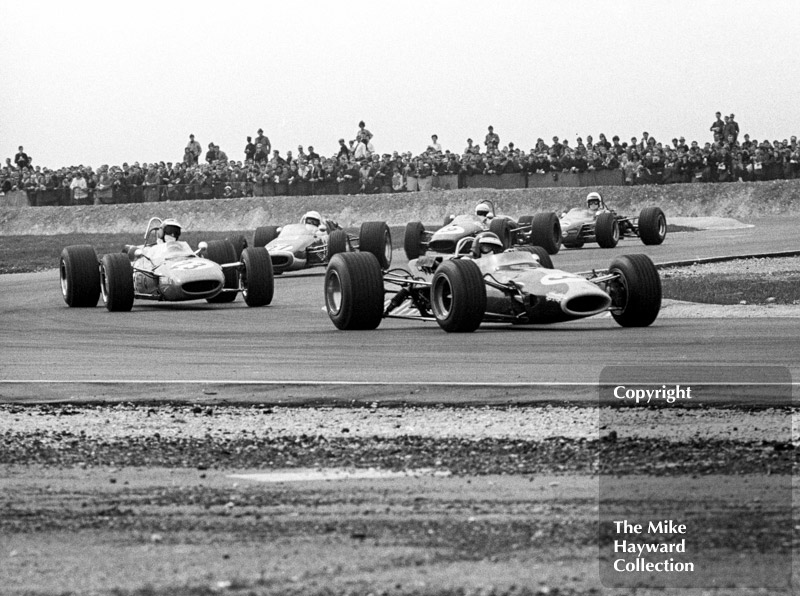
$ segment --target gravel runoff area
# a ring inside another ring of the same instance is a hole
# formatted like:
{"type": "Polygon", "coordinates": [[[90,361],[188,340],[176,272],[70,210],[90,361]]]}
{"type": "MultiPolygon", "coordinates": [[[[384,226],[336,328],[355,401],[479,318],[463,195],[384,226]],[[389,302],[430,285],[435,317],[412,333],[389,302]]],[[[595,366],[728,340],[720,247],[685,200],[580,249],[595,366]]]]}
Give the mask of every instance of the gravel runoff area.
{"type": "MultiPolygon", "coordinates": [[[[766,504],[797,467],[798,436],[791,408],[631,408],[612,410],[592,406],[414,407],[291,407],[121,403],[114,405],[0,405],[0,591],[4,594],[86,594],[141,595],[254,594],[528,595],[648,594],[642,589],[604,589],[598,579],[598,481],[609,466],[631,482],[611,503],[657,516],[677,501],[684,517],[697,524],[713,522],[710,530],[696,533],[697,552],[724,559],[726,544],[738,544],[732,566],[758,577],[759,569],[738,555],[776,548],[780,557],[798,546],[798,532],[766,504]],[[289,482],[270,473],[304,472],[303,481],[289,482]],[[689,512],[692,497],[701,498],[702,510],[689,512]],[[352,476],[330,481],[335,471],[349,471],[352,476]],[[741,518],[742,494],[746,496],[747,517],[741,518]],[[357,471],[374,473],[359,479],[357,471]]],[[[695,594],[789,594],[787,589],[703,591],[695,594]]]]}

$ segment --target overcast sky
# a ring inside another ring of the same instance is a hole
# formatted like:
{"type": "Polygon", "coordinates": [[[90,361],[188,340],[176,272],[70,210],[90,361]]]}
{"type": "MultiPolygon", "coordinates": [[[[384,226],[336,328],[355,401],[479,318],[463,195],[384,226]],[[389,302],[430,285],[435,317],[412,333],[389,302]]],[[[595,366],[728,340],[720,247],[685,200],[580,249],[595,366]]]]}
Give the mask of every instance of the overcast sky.
{"type": "Polygon", "coordinates": [[[0,158],[13,157],[21,144],[36,164],[51,167],[180,160],[191,132],[205,149],[212,140],[233,159],[242,159],[246,138],[262,127],[280,153],[310,144],[323,155],[335,153],[338,138],[354,139],[359,120],[365,120],[377,151],[424,151],[434,132],[445,149],[462,151],[468,136],[482,143],[489,124],[502,140],[529,150],[539,138],[569,138],[617,134],[625,140],[646,130],[662,142],[679,135],[705,143],[715,112],[734,113],[743,131],[758,139],[783,139],[800,132],[800,54],[798,50],[799,0],[578,1],[520,0],[516,2],[457,1],[341,2],[140,1],[123,3],[74,1],[66,3],[1,0],[0,71],[0,158]]]}

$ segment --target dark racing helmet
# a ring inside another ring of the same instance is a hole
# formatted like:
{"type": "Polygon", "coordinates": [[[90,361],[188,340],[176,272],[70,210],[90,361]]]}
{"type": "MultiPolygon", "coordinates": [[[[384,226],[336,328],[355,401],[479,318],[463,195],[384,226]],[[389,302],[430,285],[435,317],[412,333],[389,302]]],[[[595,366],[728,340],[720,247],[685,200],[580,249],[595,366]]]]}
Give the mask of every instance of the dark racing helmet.
{"type": "Polygon", "coordinates": [[[472,244],[471,255],[475,258],[479,258],[483,255],[492,254],[498,254],[503,252],[504,247],[498,236],[491,232],[484,232],[477,234],[472,244]]]}
{"type": "Polygon", "coordinates": [[[162,221],[161,226],[158,231],[158,240],[166,241],[166,236],[171,236],[174,240],[178,240],[181,234],[182,228],[181,224],[176,219],[166,219],[162,221]]]}

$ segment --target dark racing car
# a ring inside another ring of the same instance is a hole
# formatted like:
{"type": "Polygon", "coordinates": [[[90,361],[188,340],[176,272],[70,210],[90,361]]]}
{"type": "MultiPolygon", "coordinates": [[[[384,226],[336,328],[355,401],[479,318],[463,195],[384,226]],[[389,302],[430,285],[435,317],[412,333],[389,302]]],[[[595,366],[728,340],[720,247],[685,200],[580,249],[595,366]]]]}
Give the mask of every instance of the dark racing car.
{"type": "Polygon", "coordinates": [[[436,230],[426,230],[422,222],[411,222],[407,224],[404,239],[404,249],[408,260],[414,259],[429,252],[444,254],[453,254],[459,242],[464,238],[473,237],[482,232],[489,231],[497,235],[505,247],[532,245],[542,246],[550,254],[557,254],[560,244],[560,227],[556,213],[544,213],[522,216],[517,220],[504,216],[496,216],[492,201],[484,200],[476,206],[475,213],[445,217],[444,226],[436,230]]]}
{"type": "Polygon", "coordinates": [[[376,329],[383,318],[397,318],[437,322],[446,332],[472,332],[483,323],[506,323],[514,325],[547,324],[574,320],[609,312],[615,321],[623,327],[642,327],[652,325],[660,310],[662,293],[660,275],[648,256],[640,254],[620,256],[612,260],[607,270],[578,275],[554,269],[549,254],[540,247],[517,247],[506,250],[497,235],[488,232],[461,241],[453,256],[423,256],[409,262],[408,270],[393,269],[383,273],[374,257],[368,254],[340,254],[333,258],[326,273],[324,291],[327,313],[337,329],[376,329]]]}
{"type": "Polygon", "coordinates": [[[647,207],[642,209],[638,217],[628,217],[619,215],[607,206],[598,192],[592,192],[587,195],[587,208],[573,208],[560,216],[561,244],[567,248],[579,248],[588,242],[595,242],[602,248],[614,248],[622,237],[638,237],[646,245],[658,245],[664,242],[667,232],[666,218],[660,207],[647,207]]]}
{"type": "Polygon", "coordinates": [[[188,243],[179,240],[181,227],[177,221],[170,219],[150,218],[142,245],[126,245],[120,253],[109,253],[99,259],[91,245],[77,245],[64,248],[60,260],[60,281],[62,294],[67,305],[71,307],[95,307],[101,294],[108,311],[131,311],[135,299],[144,300],[178,302],[204,299],[211,303],[233,302],[240,292],[248,306],[257,307],[270,304],[274,289],[272,265],[265,248],[244,248],[239,259],[231,240],[200,242],[197,250],[192,250],[188,243]]]}

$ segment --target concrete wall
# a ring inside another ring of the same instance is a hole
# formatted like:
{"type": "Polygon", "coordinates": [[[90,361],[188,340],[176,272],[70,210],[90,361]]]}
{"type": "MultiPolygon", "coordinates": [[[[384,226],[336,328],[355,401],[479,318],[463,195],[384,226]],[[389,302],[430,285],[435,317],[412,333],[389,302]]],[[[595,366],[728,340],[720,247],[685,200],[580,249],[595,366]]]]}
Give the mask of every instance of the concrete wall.
{"type": "MultiPolygon", "coordinates": [[[[207,231],[251,230],[260,225],[297,222],[306,210],[318,210],[327,218],[335,219],[345,226],[357,226],[364,221],[385,221],[391,225],[400,225],[416,220],[426,223],[440,223],[446,214],[471,213],[478,200],[493,200],[498,213],[516,217],[541,211],[560,211],[567,207],[583,204],[588,189],[572,188],[513,189],[469,189],[377,195],[247,198],[116,205],[53,207],[0,207],[0,235],[38,234],[43,235],[80,232],[135,232],[143,230],[150,216],[176,217],[189,229],[207,231]]],[[[800,215],[800,179],[755,183],[681,184],[661,186],[609,187],[600,189],[607,203],[621,213],[637,214],[643,206],[660,205],[668,217],[689,216],[720,216],[741,218],[779,214],[800,215]]]]}

